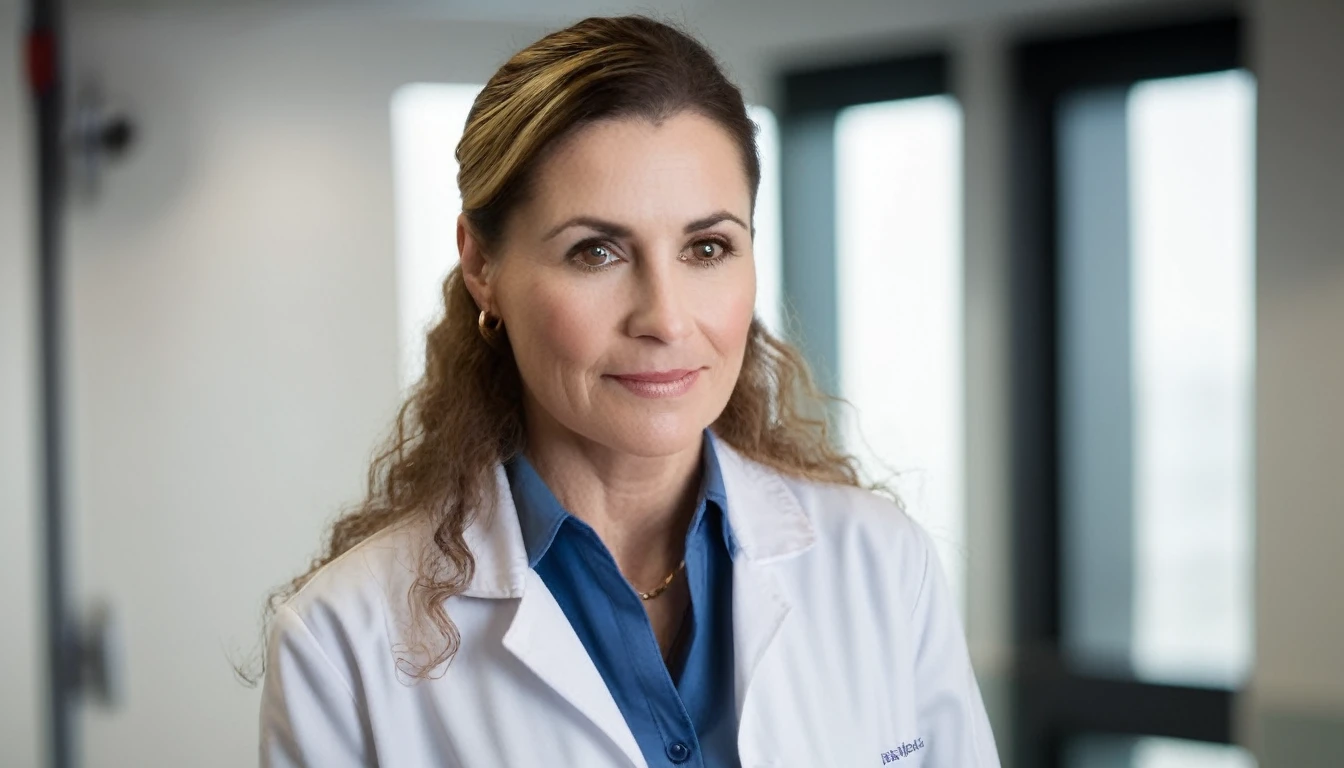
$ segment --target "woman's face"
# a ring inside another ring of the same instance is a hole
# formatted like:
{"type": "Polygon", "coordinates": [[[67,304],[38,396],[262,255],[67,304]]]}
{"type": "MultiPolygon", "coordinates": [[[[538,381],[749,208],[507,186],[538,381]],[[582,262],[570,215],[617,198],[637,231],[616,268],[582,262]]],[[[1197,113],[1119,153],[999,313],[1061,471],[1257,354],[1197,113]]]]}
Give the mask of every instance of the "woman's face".
{"type": "Polygon", "coordinates": [[[719,416],[734,389],[742,364],[755,298],[750,189],[737,146],[718,124],[694,113],[682,113],[657,126],[640,118],[598,122],[563,140],[538,168],[531,197],[510,218],[501,252],[484,259],[470,252],[477,247],[459,219],[459,243],[468,284],[479,305],[502,318],[524,385],[530,432],[574,436],[632,455],[658,456],[697,447],[701,431],[719,416]]]}

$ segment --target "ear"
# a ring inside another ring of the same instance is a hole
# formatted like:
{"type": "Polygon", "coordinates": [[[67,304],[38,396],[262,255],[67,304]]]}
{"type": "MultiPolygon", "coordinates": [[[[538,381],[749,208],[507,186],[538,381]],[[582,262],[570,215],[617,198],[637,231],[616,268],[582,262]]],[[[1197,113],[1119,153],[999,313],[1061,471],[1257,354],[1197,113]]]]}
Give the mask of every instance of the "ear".
{"type": "Polygon", "coordinates": [[[490,281],[491,272],[489,260],[467,219],[465,213],[460,213],[457,222],[457,241],[462,272],[466,287],[480,309],[499,314],[493,302],[493,293],[490,281]]]}

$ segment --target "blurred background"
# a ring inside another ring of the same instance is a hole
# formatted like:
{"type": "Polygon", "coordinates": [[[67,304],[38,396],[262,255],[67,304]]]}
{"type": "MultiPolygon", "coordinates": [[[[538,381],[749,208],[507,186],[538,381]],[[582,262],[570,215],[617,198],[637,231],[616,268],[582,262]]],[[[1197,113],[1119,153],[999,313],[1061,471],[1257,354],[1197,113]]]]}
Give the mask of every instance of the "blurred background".
{"type": "Polygon", "coordinates": [[[686,0],[654,7],[610,2],[81,0],[63,8],[52,38],[25,39],[42,12],[0,0],[0,766],[239,766],[256,762],[258,692],[236,682],[231,666],[256,652],[263,595],[304,568],[340,507],[358,500],[372,451],[422,362],[422,333],[438,312],[439,281],[455,260],[455,146],[474,93],[513,51],[585,15],[648,11],[681,22],[716,50],[759,122],[765,177],[756,214],[760,317],[803,347],[826,385],[853,404],[835,415],[870,478],[890,481],[935,538],[958,600],[1005,765],[1021,768],[1223,768],[1344,766],[1344,57],[1341,0],[686,0]],[[35,101],[30,81],[51,86],[35,101]]]}

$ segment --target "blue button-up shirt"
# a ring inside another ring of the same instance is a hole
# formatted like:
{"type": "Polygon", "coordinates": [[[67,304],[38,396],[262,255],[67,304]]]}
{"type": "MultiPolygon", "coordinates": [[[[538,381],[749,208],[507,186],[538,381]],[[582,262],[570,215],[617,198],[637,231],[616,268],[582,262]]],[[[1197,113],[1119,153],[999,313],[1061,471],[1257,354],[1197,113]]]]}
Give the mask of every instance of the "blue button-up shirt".
{"type": "Polygon", "coordinates": [[[640,597],[624,577],[608,549],[590,526],[565,510],[528,461],[520,455],[505,465],[530,564],[553,594],[603,678],[651,768],[722,768],[739,766],[733,678],[732,620],[732,556],[736,546],[726,514],[727,502],[711,432],[704,431],[702,487],[686,539],[685,558],[691,605],[670,659],[666,664],[640,597]]]}

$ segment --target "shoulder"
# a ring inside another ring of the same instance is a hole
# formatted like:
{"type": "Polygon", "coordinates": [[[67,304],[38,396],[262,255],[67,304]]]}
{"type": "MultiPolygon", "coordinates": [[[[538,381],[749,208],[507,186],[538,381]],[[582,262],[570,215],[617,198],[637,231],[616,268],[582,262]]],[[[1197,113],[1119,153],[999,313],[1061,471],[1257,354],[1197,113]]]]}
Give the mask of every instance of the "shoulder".
{"type": "Polygon", "coordinates": [[[921,538],[923,529],[897,502],[876,492],[860,487],[802,479],[775,472],[777,479],[798,502],[819,533],[849,531],[901,538],[921,538]]]}
{"type": "Polygon", "coordinates": [[[924,592],[931,568],[938,568],[934,545],[927,531],[894,500],[864,488],[808,480],[771,472],[796,500],[814,531],[813,554],[831,571],[848,580],[855,580],[882,594],[897,592],[901,602],[912,611],[924,592]]]}
{"type": "Polygon", "coordinates": [[[432,540],[428,521],[416,518],[394,524],[368,538],[322,567],[277,610],[288,617],[288,623],[277,621],[276,632],[283,632],[286,628],[310,633],[315,641],[325,649],[363,650],[389,647],[409,618],[409,593],[416,580],[425,543],[432,540]]]}
{"type": "Polygon", "coordinates": [[[868,489],[852,486],[812,481],[780,475],[780,481],[798,501],[808,519],[816,531],[819,544],[835,546],[862,546],[881,552],[924,556],[932,546],[926,530],[894,500],[868,489]]]}
{"type": "Polygon", "coordinates": [[[718,451],[729,493],[729,515],[735,528],[740,524],[748,551],[767,558],[806,548],[837,557],[864,557],[875,565],[900,568],[903,581],[909,581],[912,572],[923,575],[934,547],[926,531],[895,500],[861,487],[813,480],[791,475],[748,457],[727,444],[718,451]],[[734,504],[741,504],[744,508],[734,510],[734,504]]]}

